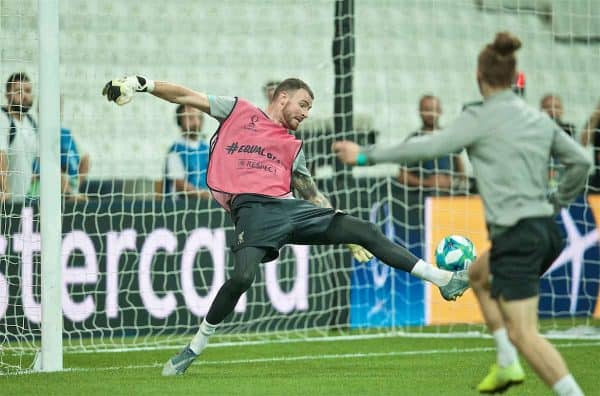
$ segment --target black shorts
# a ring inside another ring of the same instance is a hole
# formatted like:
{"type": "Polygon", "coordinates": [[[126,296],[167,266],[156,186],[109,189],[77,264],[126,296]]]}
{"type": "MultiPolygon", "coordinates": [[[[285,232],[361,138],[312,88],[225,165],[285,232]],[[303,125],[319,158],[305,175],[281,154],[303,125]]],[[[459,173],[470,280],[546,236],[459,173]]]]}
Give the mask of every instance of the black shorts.
{"type": "Polygon", "coordinates": [[[279,249],[284,245],[290,243],[311,245],[316,244],[322,244],[326,241],[325,234],[334,216],[343,213],[330,208],[321,208],[305,200],[297,199],[280,199],[247,194],[236,197],[232,205],[231,215],[235,228],[234,238],[231,248],[233,252],[247,246],[265,248],[268,252],[262,262],[274,260],[279,256],[279,249]]]}
{"type": "Polygon", "coordinates": [[[492,275],[491,290],[492,299],[501,297],[506,300],[520,300],[536,296],[539,292],[539,278],[549,267],[562,251],[563,243],[558,227],[552,217],[525,218],[498,236],[493,239],[490,255],[490,270],[492,275]]]}

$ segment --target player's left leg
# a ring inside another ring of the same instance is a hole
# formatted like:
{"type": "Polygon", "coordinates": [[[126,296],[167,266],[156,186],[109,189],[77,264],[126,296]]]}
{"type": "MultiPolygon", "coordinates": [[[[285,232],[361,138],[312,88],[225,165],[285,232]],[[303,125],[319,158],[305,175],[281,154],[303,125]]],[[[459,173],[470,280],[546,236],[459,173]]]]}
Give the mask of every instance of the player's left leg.
{"type": "Polygon", "coordinates": [[[442,270],[420,259],[401,246],[389,240],[375,224],[347,215],[340,214],[335,216],[322,237],[322,244],[332,244],[349,243],[361,245],[385,263],[393,267],[410,273],[420,278],[431,282],[438,286],[443,297],[448,300],[453,300],[464,293],[469,286],[467,271],[453,272],[442,270]]]}
{"type": "Polygon", "coordinates": [[[189,344],[177,354],[167,361],[163,368],[162,376],[183,375],[187,369],[208,344],[209,337],[213,335],[218,325],[232,312],[240,297],[253,283],[260,263],[266,254],[266,249],[248,246],[234,252],[234,270],[230,278],[222,285],[214,299],[208,312],[201,324],[198,331],[189,344]]]}
{"type": "Polygon", "coordinates": [[[248,290],[254,281],[259,265],[266,254],[266,250],[258,247],[248,246],[233,252],[234,260],[234,270],[230,278],[222,286],[216,296],[205,318],[207,322],[216,325],[220,324],[233,310],[242,294],[248,290]]]}
{"type": "Polygon", "coordinates": [[[499,305],[511,340],[517,347],[543,381],[559,395],[584,395],[570,373],[560,353],[543,337],[539,334],[538,327],[537,313],[539,297],[535,296],[526,299],[508,301],[502,298],[499,299],[499,305]]]}
{"type": "Polygon", "coordinates": [[[486,377],[478,384],[477,390],[483,393],[493,393],[501,391],[514,384],[520,383],[524,380],[525,376],[523,369],[518,359],[518,355],[516,349],[509,340],[508,335],[497,301],[491,298],[490,287],[489,250],[480,255],[477,259],[469,268],[469,273],[470,283],[478,301],[487,326],[495,341],[497,358],[486,377]]]}

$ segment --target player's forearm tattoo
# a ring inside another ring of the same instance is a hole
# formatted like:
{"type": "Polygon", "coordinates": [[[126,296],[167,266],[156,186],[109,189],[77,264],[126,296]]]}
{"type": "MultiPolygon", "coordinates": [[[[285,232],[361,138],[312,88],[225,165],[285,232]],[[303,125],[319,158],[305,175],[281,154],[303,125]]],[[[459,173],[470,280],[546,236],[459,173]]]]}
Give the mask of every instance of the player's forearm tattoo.
{"type": "Polygon", "coordinates": [[[332,207],[330,202],[318,189],[312,177],[295,172],[294,172],[292,176],[292,184],[295,190],[299,193],[302,198],[307,200],[311,202],[320,207],[324,207],[328,208],[332,207]]]}

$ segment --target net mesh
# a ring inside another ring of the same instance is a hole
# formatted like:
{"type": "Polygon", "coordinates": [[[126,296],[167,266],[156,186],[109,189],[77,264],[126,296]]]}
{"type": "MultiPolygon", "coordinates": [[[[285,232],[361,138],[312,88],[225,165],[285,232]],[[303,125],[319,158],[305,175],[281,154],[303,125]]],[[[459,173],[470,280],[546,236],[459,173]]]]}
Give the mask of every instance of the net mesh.
{"type": "MultiPolygon", "coordinates": [[[[458,168],[454,156],[423,167],[415,163],[406,169],[416,183],[407,182],[404,169],[390,164],[351,170],[336,163],[329,149],[334,138],[346,138],[365,144],[387,144],[404,139],[420,127],[418,104],[424,93],[439,97],[442,111],[441,126],[451,121],[466,103],[480,98],[474,78],[477,52],[499,30],[510,30],[524,41],[518,64],[526,76],[525,100],[536,107],[545,93],[559,94],[565,107],[564,119],[580,127],[593,111],[600,85],[592,76],[600,57],[599,36],[600,12],[594,2],[426,0],[400,2],[389,0],[355,2],[353,21],[340,15],[340,1],[178,1],[167,7],[157,0],[115,3],[65,0],[60,3],[60,74],[63,105],[62,125],[70,130],[80,156],[89,155],[89,170],[75,181],[81,198],[64,200],[62,252],[65,351],[124,350],[182,345],[194,333],[211,300],[233,266],[228,246],[235,236],[229,218],[212,202],[182,198],[176,200],[156,194],[155,187],[163,177],[168,148],[179,135],[174,105],[139,94],[129,106],[116,107],[99,96],[103,84],[111,78],[136,73],[181,84],[210,94],[240,96],[264,108],[267,102],[261,87],[268,81],[295,76],[307,81],[315,92],[314,108],[301,131],[307,160],[321,190],[331,198],[336,207],[378,224],[387,236],[431,261],[433,248],[444,235],[462,234],[472,239],[480,253],[489,245],[470,166],[464,153],[457,154],[463,164],[458,168]],[[345,23],[337,37],[354,48],[338,48],[332,59],[332,43],[336,29],[345,23]],[[432,174],[445,175],[424,186],[432,174]],[[352,97],[352,105],[340,100],[352,97]]],[[[286,246],[278,262],[263,265],[255,283],[220,329],[219,342],[288,339],[316,336],[400,332],[404,334],[482,333],[484,329],[474,297],[468,293],[457,304],[444,303],[435,288],[375,260],[363,266],[353,262],[345,248],[337,246],[286,246]]],[[[0,371],[27,369],[40,342],[39,212],[35,201],[2,203],[0,247],[0,371]]],[[[558,217],[567,238],[567,249],[542,281],[540,311],[543,329],[551,331],[578,326],[578,334],[589,334],[596,308],[600,267],[595,216],[598,204],[594,195],[585,196],[558,217]]],[[[37,90],[37,2],[32,0],[4,0],[0,2],[1,74],[3,80],[15,71],[26,71],[37,90]]],[[[201,134],[206,140],[219,125],[207,117],[201,134]]]]}

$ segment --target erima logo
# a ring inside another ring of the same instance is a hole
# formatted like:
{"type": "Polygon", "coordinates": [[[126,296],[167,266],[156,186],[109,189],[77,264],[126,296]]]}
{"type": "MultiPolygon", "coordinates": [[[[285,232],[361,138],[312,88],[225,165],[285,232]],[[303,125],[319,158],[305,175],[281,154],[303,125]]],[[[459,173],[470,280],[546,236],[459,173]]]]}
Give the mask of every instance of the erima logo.
{"type": "Polygon", "coordinates": [[[237,243],[240,244],[242,244],[244,241],[244,232],[246,231],[243,231],[238,234],[238,239],[237,243]]]}

